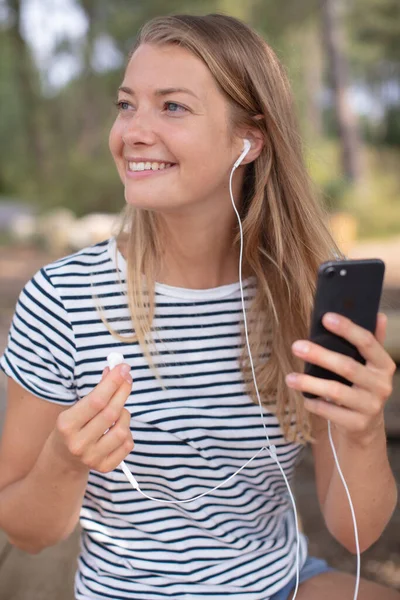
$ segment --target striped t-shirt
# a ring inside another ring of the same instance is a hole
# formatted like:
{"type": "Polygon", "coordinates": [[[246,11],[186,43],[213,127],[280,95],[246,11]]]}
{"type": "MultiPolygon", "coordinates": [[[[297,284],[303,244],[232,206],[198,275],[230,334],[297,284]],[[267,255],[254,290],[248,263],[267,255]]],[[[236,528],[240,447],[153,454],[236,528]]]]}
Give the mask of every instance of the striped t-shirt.
{"type": "MultiPolygon", "coordinates": [[[[131,429],[136,446],[125,461],[146,495],[167,500],[184,500],[198,495],[226,480],[266,443],[259,407],[246,395],[238,360],[241,348],[240,325],[243,318],[239,283],[199,291],[156,283],[156,310],[153,325],[158,353],[154,358],[166,390],[156,380],[138,344],[124,344],[112,336],[102,321],[97,308],[100,303],[107,321],[120,332],[133,332],[126,300],[126,264],[113,238],[41,268],[20,294],[1,366],[8,375],[37,397],[68,406],[87,395],[98,383],[110,351],[122,352],[133,377],[132,393],[125,406],[131,412],[131,429]]],[[[81,512],[82,540],[75,583],[76,599],[182,600],[213,599],[267,600],[295,576],[296,533],[291,505],[280,470],[266,451],[262,452],[239,474],[217,490],[192,502],[181,504],[161,504],[145,498],[131,487],[120,468],[108,473],[90,472],[81,512]]],[[[290,481],[301,445],[286,442],[276,417],[263,409],[267,432],[287,476],[290,481]]],[[[243,282],[247,308],[257,284],[254,277],[243,282]]],[[[306,538],[300,535],[300,567],[304,564],[307,552],[306,538]]]]}

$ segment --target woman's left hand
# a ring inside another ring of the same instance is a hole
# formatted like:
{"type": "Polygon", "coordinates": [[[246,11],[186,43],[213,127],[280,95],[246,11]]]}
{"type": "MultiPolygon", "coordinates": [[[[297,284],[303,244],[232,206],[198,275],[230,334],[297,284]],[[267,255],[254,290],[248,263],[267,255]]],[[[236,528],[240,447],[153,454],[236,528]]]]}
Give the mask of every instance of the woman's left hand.
{"type": "Polygon", "coordinates": [[[392,391],[393,376],[397,366],[383,347],[386,332],[387,318],[383,313],[378,314],[377,324],[375,335],[343,316],[327,312],[322,321],[325,328],[352,343],[366,360],[365,365],[345,355],[328,350],[307,340],[298,340],[292,346],[293,353],[301,359],[332,371],[353,383],[351,387],[339,382],[315,377],[301,373],[291,373],[286,378],[287,386],[302,392],[309,392],[320,397],[316,399],[304,399],[305,408],[312,413],[331,421],[340,434],[355,441],[366,441],[384,426],[384,406],[392,391]],[[329,402],[322,398],[328,398],[329,402]]]}

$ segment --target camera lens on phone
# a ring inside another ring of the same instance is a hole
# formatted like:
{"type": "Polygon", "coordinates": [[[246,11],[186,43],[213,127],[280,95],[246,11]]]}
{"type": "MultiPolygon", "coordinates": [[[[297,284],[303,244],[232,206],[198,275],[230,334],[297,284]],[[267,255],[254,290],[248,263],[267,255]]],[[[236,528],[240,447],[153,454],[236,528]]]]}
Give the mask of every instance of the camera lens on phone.
{"type": "Polygon", "coordinates": [[[336,271],[334,266],[333,268],[332,266],[325,269],[324,274],[326,277],[331,278],[334,276],[336,271]]]}

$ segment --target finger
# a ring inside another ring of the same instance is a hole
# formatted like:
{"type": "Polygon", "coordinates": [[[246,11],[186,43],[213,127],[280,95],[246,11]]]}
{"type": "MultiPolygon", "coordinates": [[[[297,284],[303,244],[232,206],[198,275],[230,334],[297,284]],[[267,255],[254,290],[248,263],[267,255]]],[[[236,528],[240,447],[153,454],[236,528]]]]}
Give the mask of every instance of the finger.
{"type": "Polygon", "coordinates": [[[132,450],[134,445],[133,440],[128,440],[121,446],[104,459],[99,466],[98,470],[101,472],[106,473],[115,469],[129,454],[132,450]]]}
{"type": "Polygon", "coordinates": [[[300,357],[312,364],[319,366],[343,377],[360,388],[364,389],[376,394],[386,396],[390,391],[388,384],[388,378],[385,372],[374,371],[352,358],[340,353],[329,350],[319,345],[306,340],[299,340],[293,344],[292,348],[295,355],[300,357]]]}
{"type": "Polygon", "coordinates": [[[109,367],[106,367],[103,371],[101,378],[101,381],[103,381],[110,371],[109,367]]]}
{"type": "Polygon", "coordinates": [[[381,345],[383,345],[386,337],[387,325],[387,316],[383,313],[378,313],[377,319],[377,323],[375,332],[375,336],[378,341],[381,345]]]}
{"type": "Polygon", "coordinates": [[[115,368],[105,376],[103,380],[84,398],[78,402],[70,409],[66,413],[66,421],[70,421],[74,431],[78,431],[83,427],[106,407],[109,403],[111,399],[120,387],[126,384],[132,385],[132,379],[129,373],[130,369],[129,365],[123,364],[115,368]]]}
{"type": "Polygon", "coordinates": [[[130,424],[131,414],[125,409],[123,409],[119,418],[108,432],[102,436],[98,442],[90,447],[84,457],[85,463],[89,465],[93,464],[100,465],[101,462],[116,450],[128,442],[132,443],[132,435],[130,429],[130,424]]]}
{"type": "Polygon", "coordinates": [[[332,313],[326,313],[323,317],[322,321],[324,326],[329,330],[333,332],[337,335],[347,340],[357,348],[362,356],[376,367],[384,369],[388,367],[391,361],[390,357],[372,333],[356,324],[344,316],[332,313]]]}
{"type": "Polygon", "coordinates": [[[352,387],[336,381],[319,378],[304,374],[290,374],[286,379],[288,386],[302,392],[308,392],[323,398],[327,398],[337,404],[344,407],[349,410],[355,411],[363,414],[373,416],[379,413],[382,409],[382,404],[377,397],[370,394],[361,389],[352,387]]]}
{"type": "Polygon", "coordinates": [[[131,392],[131,386],[126,382],[118,389],[108,404],[77,433],[80,438],[96,442],[102,438],[107,429],[112,428],[119,419],[125,404],[131,392]]]}
{"type": "Polygon", "coordinates": [[[306,399],[304,401],[304,406],[306,410],[313,414],[323,418],[338,426],[342,427],[349,432],[356,433],[360,433],[367,428],[367,422],[369,418],[356,412],[350,410],[346,408],[340,407],[321,398],[316,400],[306,399]]]}

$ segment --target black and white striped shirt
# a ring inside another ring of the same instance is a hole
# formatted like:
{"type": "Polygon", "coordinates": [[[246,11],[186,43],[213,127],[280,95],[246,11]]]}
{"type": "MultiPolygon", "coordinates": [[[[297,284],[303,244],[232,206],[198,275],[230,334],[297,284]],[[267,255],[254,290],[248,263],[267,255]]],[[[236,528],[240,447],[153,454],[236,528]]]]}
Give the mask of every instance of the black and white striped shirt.
{"type": "MultiPolygon", "coordinates": [[[[156,311],[153,325],[158,353],[154,359],[167,391],[162,389],[137,344],[122,344],[107,331],[96,307],[100,304],[108,321],[119,331],[131,332],[131,323],[125,295],[126,264],[113,238],[46,266],[32,278],[20,295],[1,366],[8,375],[37,397],[67,406],[87,395],[98,383],[110,351],[122,351],[133,377],[132,393],[125,407],[131,412],[131,428],[136,447],[125,461],[144,492],[156,498],[172,500],[188,499],[218,485],[236,471],[266,443],[258,406],[246,395],[238,362],[241,347],[240,323],[243,318],[239,283],[199,291],[156,283],[156,311]]],[[[119,468],[105,475],[91,470],[81,512],[82,546],[75,583],[76,599],[184,600],[231,598],[243,600],[267,600],[295,576],[296,533],[293,513],[282,476],[272,458],[264,451],[223,487],[191,503],[167,505],[148,500],[132,488],[119,468]]],[[[268,434],[287,476],[291,479],[301,445],[286,442],[276,417],[263,410],[268,434]]],[[[252,277],[243,282],[246,303],[250,300],[257,282],[252,277]]],[[[307,551],[306,538],[300,535],[300,567],[305,562],[307,551]]]]}

